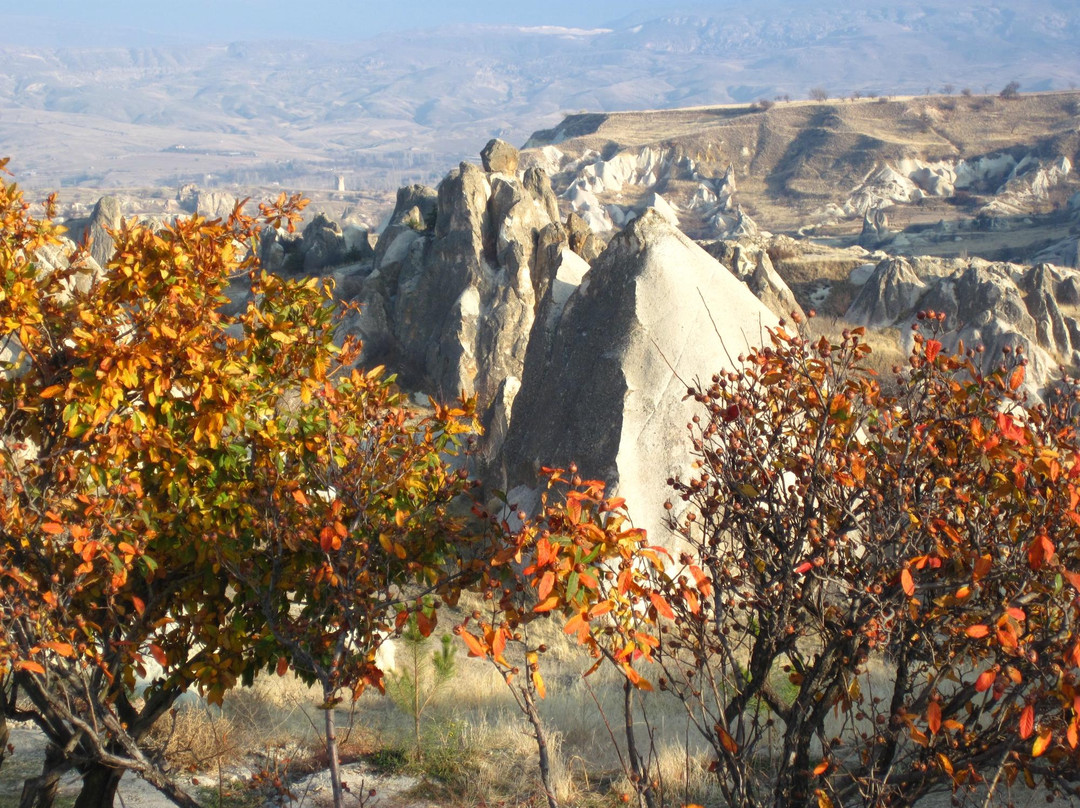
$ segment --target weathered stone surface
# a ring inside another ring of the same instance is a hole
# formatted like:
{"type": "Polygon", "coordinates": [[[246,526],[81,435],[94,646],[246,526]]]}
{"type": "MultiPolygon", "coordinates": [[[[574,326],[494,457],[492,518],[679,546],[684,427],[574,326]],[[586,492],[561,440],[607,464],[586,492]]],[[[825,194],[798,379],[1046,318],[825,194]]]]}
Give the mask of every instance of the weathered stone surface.
{"type": "Polygon", "coordinates": [[[320,213],[316,215],[303,230],[300,250],[303,260],[303,271],[307,274],[318,274],[325,268],[339,264],[344,261],[347,250],[344,236],[339,225],[320,213]]]}
{"type": "Polygon", "coordinates": [[[862,228],[859,239],[859,245],[869,249],[874,249],[889,239],[892,234],[888,226],[888,218],[884,209],[880,207],[864,213],[862,228]]]}
{"type": "Polygon", "coordinates": [[[544,170],[537,166],[532,166],[525,171],[522,182],[526,190],[538,201],[543,205],[549,219],[556,221],[560,219],[557,199],[551,187],[550,179],[544,170]]]}
{"type": "Polygon", "coordinates": [[[121,203],[116,196],[103,196],[97,202],[91,215],[87,229],[91,242],[91,255],[98,264],[103,267],[113,255],[115,248],[115,242],[107,231],[119,229],[122,217],[121,203]]]}
{"type": "Polygon", "coordinates": [[[554,305],[558,284],[554,283],[541,304],[499,465],[516,497],[525,503],[541,464],[562,465],[576,460],[583,475],[608,480],[631,503],[636,524],[647,527],[657,540],[664,541],[662,502],[666,499],[666,477],[688,469],[689,449],[685,426],[692,414],[692,403],[684,402],[685,385],[680,379],[706,378],[730,366],[728,357],[761,340],[763,328],[777,320],[731,273],[655,212],[648,212],[618,234],[561,306],[554,305]]]}
{"type": "Polygon", "coordinates": [[[489,173],[497,172],[513,176],[517,170],[519,162],[519,151],[512,145],[500,139],[496,138],[488,142],[480,154],[484,170],[489,173]]]}
{"type": "Polygon", "coordinates": [[[919,277],[909,261],[903,258],[890,258],[879,263],[868,279],[862,286],[858,295],[849,308],[846,317],[853,323],[877,327],[894,325],[902,318],[909,315],[920,299],[926,288],[926,284],[919,277]]]}
{"type": "Polygon", "coordinates": [[[565,225],[569,245],[571,249],[589,263],[596,259],[603,251],[605,247],[603,240],[592,231],[585,219],[572,211],[567,217],[565,225]]]}

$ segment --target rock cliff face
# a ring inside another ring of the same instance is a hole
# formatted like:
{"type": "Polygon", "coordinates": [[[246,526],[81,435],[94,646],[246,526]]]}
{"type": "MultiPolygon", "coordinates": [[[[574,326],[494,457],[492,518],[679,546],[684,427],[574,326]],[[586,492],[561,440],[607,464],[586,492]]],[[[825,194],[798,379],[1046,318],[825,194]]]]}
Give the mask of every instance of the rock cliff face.
{"type": "Polygon", "coordinates": [[[404,366],[417,384],[442,399],[475,394],[482,408],[492,405],[507,379],[521,377],[529,335],[536,313],[539,273],[557,273],[561,252],[553,256],[536,250],[540,233],[553,224],[551,188],[541,170],[531,168],[524,181],[516,176],[517,152],[501,141],[492,141],[483,152],[488,171],[467,162],[451,172],[435,191],[415,186],[399,193],[396,209],[376,248],[372,272],[364,280],[358,295],[363,308],[356,326],[368,344],[370,360],[387,358],[404,366]]]}
{"type": "Polygon", "coordinates": [[[848,321],[873,327],[910,324],[918,310],[929,309],[944,312],[952,331],[947,335],[952,347],[961,339],[967,347],[984,346],[983,369],[990,372],[1000,361],[1003,348],[1023,346],[1029,359],[1027,382],[1034,393],[1049,383],[1057,367],[1063,364],[1076,368],[1080,363],[1080,271],[1046,264],[1031,266],[974,260],[967,262],[946,262],[924,258],[917,261],[901,258],[888,258],[877,265],[847,313],[848,321]]]}
{"type": "Polygon", "coordinates": [[[692,404],[683,401],[687,379],[704,378],[731,367],[731,357],[762,340],[764,329],[778,320],[733,274],[651,209],[618,234],[563,303],[560,299],[575,278],[556,279],[542,300],[498,464],[513,498],[527,503],[540,465],[563,465],[575,461],[585,476],[606,479],[630,502],[635,522],[663,541],[663,507],[667,477],[684,472],[690,459],[686,426],[693,414],[692,404]]]}

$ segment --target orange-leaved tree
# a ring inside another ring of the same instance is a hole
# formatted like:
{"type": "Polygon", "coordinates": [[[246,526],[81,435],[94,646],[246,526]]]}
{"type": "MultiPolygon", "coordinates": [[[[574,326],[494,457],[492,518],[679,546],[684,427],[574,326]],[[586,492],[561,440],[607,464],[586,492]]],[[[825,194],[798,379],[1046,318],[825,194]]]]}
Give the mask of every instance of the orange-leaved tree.
{"type": "Polygon", "coordinates": [[[222,558],[222,565],[259,606],[267,629],[266,644],[279,649],[278,673],[291,666],[301,678],[320,687],[334,805],[343,804],[334,709],[344,693],[355,700],[370,685],[383,692],[383,671],[377,666],[376,653],[386,639],[401,632],[411,617],[425,638],[434,630],[441,599],[453,604],[472,577],[464,521],[469,509],[456,503],[472,485],[461,462],[462,436],[476,428],[471,401],[447,408],[431,401],[432,412],[424,417],[412,411],[407,399],[378,368],[365,372],[354,370],[337,384],[319,384],[292,394],[274,436],[253,443],[253,469],[262,486],[251,498],[256,520],[248,527],[260,553],[222,558]]]}
{"type": "MultiPolygon", "coordinates": [[[[610,515],[600,496],[581,491],[518,531],[508,549],[540,603],[506,606],[467,640],[476,654],[504,657],[523,617],[556,610],[568,616],[567,630],[641,686],[643,675],[681,702],[691,723],[713,753],[710,769],[727,805],[908,806],[932,792],[951,792],[955,802],[1009,803],[1015,786],[1041,787],[1048,798],[1076,798],[1080,784],[1080,626],[1080,388],[1066,380],[1035,402],[1024,393],[1025,359],[1013,350],[988,373],[980,349],[944,350],[943,315],[921,314],[908,367],[896,369],[896,393],[885,393],[870,368],[861,328],[812,342],[781,322],[765,347],[749,351],[738,367],[688,388],[701,409],[688,426],[694,459],[687,478],[673,478],[671,560],[661,565],[640,535],[608,576],[597,577],[582,552],[597,547],[610,515]],[[585,575],[588,596],[578,609],[573,605],[585,575]],[[636,655],[644,661],[631,674],[624,663],[636,655]]],[[[657,800],[655,771],[632,771],[643,804],[657,800]]],[[[511,602],[523,591],[511,586],[502,591],[511,602]]]]}
{"type": "Polygon", "coordinates": [[[490,517],[478,509],[477,516],[491,518],[493,545],[486,553],[479,586],[486,605],[466,618],[456,629],[472,656],[488,659],[500,673],[531,728],[537,744],[540,779],[549,808],[557,808],[558,800],[552,777],[548,740],[538,703],[548,692],[540,665],[547,646],[530,630],[534,621],[556,617],[563,621],[563,630],[588,651],[595,661],[586,676],[604,664],[614,665],[624,677],[626,773],[650,808],[658,803],[649,776],[647,755],[639,750],[633,726],[633,703],[635,691],[653,689],[637,670],[637,662],[650,659],[658,642],[649,629],[659,613],[671,613],[658,594],[652,602],[637,581],[645,577],[645,566],[658,575],[670,562],[664,549],[647,545],[645,531],[632,525],[623,499],[606,496],[603,481],[582,479],[573,464],[569,469],[543,469],[547,479],[538,514],[516,511],[512,528],[509,518],[490,517]],[[640,609],[643,597],[649,604],[640,609]]]}
{"type": "Polygon", "coordinates": [[[403,490],[396,500],[407,524],[426,493],[451,496],[450,487],[427,479],[447,476],[438,450],[458,431],[456,412],[443,412],[418,432],[381,375],[341,373],[357,358],[356,344],[335,345],[336,306],[329,288],[317,281],[287,281],[263,273],[254,259],[258,226],[295,222],[304,203],[283,196],[254,220],[238,207],[226,221],[185,218],[156,230],[126,223],[115,235],[117,251],[101,271],[77,253],[66,268],[47,267],[38,257],[62,232],[49,220],[32,218],[15,184],[0,186],[0,566],[0,671],[6,716],[33,720],[50,741],[44,772],[26,783],[24,802],[49,805],[60,773],[75,768],[85,781],[77,806],[110,806],[122,773],[134,770],[181,805],[196,805],[142,748],[151,725],[193,684],[213,700],[291,651],[267,622],[291,596],[285,587],[268,594],[236,574],[285,545],[305,548],[288,566],[287,586],[333,586],[335,572],[307,551],[313,539],[323,562],[355,532],[370,528],[352,501],[362,492],[338,487],[370,474],[370,496],[403,490]],[[229,306],[225,290],[236,281],[248,287],[247,301],[229,306]],[[332,458],[324,479],[313,478],[310,459],[332,458]],[[135,699],[138,679],[147,685],[135,699]],[[330,408],[317,418],[312,407],[330,408]]]}

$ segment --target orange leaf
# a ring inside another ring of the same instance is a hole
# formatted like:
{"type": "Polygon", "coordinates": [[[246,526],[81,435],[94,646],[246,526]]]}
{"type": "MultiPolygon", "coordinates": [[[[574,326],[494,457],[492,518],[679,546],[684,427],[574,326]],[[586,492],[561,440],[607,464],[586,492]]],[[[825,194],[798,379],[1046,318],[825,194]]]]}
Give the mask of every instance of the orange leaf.
{"type": "Polygon", "coordinates": [[[14,664],[15,670],[20,670],[40,674],[45,674],[45,668],[40,664],[31,660],[17,660],[14,664]]]}
{"type": "Polygon", "coordinates": [[[582,613],[579,613],[572,616],[567,622],[564,628],[564,632],[568,634],[576,634],[578,638],[579,642],[584,642],[588,635],[589,631],[589,625],[582,613]]]}
{"type": "Polygon", "coordinates": [[[546,698],[546,687],[539,671],[533,671],[531,674],[532,681],[539,697],[542,699],[546,698]]]}
{"type": "Polygon", "coordinates": [[[279,658],[276,668],[276,672],[278,676],[284,676],[287,671],[289,667],[289,663],[287,658],[283,656],[279,658]]]}
{"type": "Polygon", "coordinates": [[[163,668],[168,666],[168,659],[162,648],[155,644],[149,644],[149,650],[151,654],[160,666],[161,665],[163,668]]]}
{"type": "Polygon", "coordinates": [[[931,339],[926,342],[925,347],[925,352],[926,360],[932,363],[939,354],[943,347],[941,342],[931,339]]]}
{"type": "Polygon", "coordinates": [[[928,726],[932,734],[936,734],[940,731],[942,720],[941,709],[940,704],[936,701],[931,701],[927,708],[927,720],[928,726]]]}
{"type": "Polygon", "coordinates": [[[905,568],[900,572],[900,582],[905,594],[909,597],[913,596],[915,591],[915,587],[913,579],[909,570],[905,568]]]}
{"type": "Polygon", "coordinates": [[[1032,757],[1039,757],[1046,751],[1049,746],[1052,739],[1052,731],[1049,729],[1044,729],[1039,733],[1034,742],[1032,748],[1032,757]]]}
{"type": "Polygon", "coordinates": [[[297,503],[302,506],[305,507],[309,506],[309,502],[306,496],[303,491],[299,489],[295,489],[292,493],[292,496],[297,503]]]}
{"type": "Polygon", "coordinates": [[[54,522],[46,522],[41,525],[42,532],[52,535],[56,535],[62,533],[64,529],[63,526],[54,522]]]}
{"type": "Polygon", "coordinates": [[[1043,533],[1033,539],[1028,549],[1028,559],[1032,570],[1038,570],[1054,555],[1055,547],[1048,537],[1043,533]]]}
{"type": "Polygon", "coordinates": [[[989,627],[984,624],[976,624],[968,627],[965,632],[970,638],[979,639],[988,636],[990,632],[989,627]]]}
{"type": "Polygon", "coordinates": [[[1025,374],[1025,369],[1023,365],[1020,365],[1015,368],[1010,376],[1008,386],[1011,391],[1015,391],[1020,387],[1023,382],[1025,374]]]}
{"type": "Polygon", "coordinates": [[[649,596],[652,603],[660,615],[668,619],[674,619],[674,613],[665,599],[657,593],[650,593],[649,596]]]}
{"type": "Polygon", "coordinates": [[[976,692],[983,692],[989,689],[993,684],[996,678],[996,672],[992,669],[988,669],[979,675],[974,685],[976,692]]]}
{"type": "Polygon", "coordinates": [[[830,764],[827,760],[823,760],[814,768],[813,773],[814,776],[818,776],[822,774],[828,770],[830,764]]]}
{"type": "Polygon", "coordinates": [[[1021,739],[1026,739],[1031,736],[1034,730],[1034,706],[1031,704],[1026,705],[1021,714],[1019,724],[1019,731],[1021,739]]]}
{"type": "Polygon", "coordinates": [[[503,627],[494,632],[491,642],[492,655],[495,661],[505,665],[509,665],[503,657],[507,643],[508,633],[503,627]]]}
{"type": "Polygon", "coordinates": [[[50,399],[60,394],[65,389],[63,385],[52,385],[45,388],[38,394],[41,399],[50,399]]]}
{"type": "Polygon", "coordinates": [[[422,611],[418,611],[416,614],[417,627],[422,637],[430,637],[436,626],[436,620],[429,617],[422,611]]]}
{"type": "Polygon", "coordinates": [[[731,754],[736,754],[739,748],[733,737],[729,734],[727,730],[718,725],[716,727],[721,744],[725,750],[731,754]]]}
{"type": "Polygon", "coordinates": [[[538,587],[538,597],[542,602],[548,597],[553,587],[555,580],[555,575],[553,571],[549,570],[543,574],[538,587]]]}
{"type": "Polygon", "coordinates": [[[532,609],[536,613],[548,612],[558,607],[559,603],[559,599],[557,595],[552,595],[536,606],[532,609]]]}
{"type": "Polygon", "coordinates": [[[74,656],[74,649],[70,644],[66,643],[49,641],[42,643],[42,646],[54,651],[62,656],[70,658],[74,656]]]}
{"type": "Polygon", "coordinates": [[[485,643],[477,637],[467,631],[461,631],[461,637],[469,651],[469,656],[478,657],[487,657],[488,649],[485,643]]]}

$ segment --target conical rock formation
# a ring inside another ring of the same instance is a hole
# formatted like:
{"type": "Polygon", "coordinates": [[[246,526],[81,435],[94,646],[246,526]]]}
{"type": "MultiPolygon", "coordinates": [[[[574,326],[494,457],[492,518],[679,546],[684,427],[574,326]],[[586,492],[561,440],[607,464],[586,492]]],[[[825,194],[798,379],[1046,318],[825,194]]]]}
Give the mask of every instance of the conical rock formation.
{"type": "Polygon", "coordinates": [[[520,389],[516,396],[500,459],[507,488],[515,488],[513,498],[526,507],[540,466],[577,463],[583,476],[607,480],[630,504],[635,523],[650,530],[657,541],[665,541],[662,505],[667,496],[666,478],[685,472],[690,461],[687,425],[694,413],[693,403],[683,400],[688,382],[731,368],[731,359],[752,344],[760,344],[777,318],[724,267],[654,211],[648,211],[614,238],[564,304],[556,306],[557,284],[553,284],[539,307],[546,327],[534,327],[520,389]]]}

